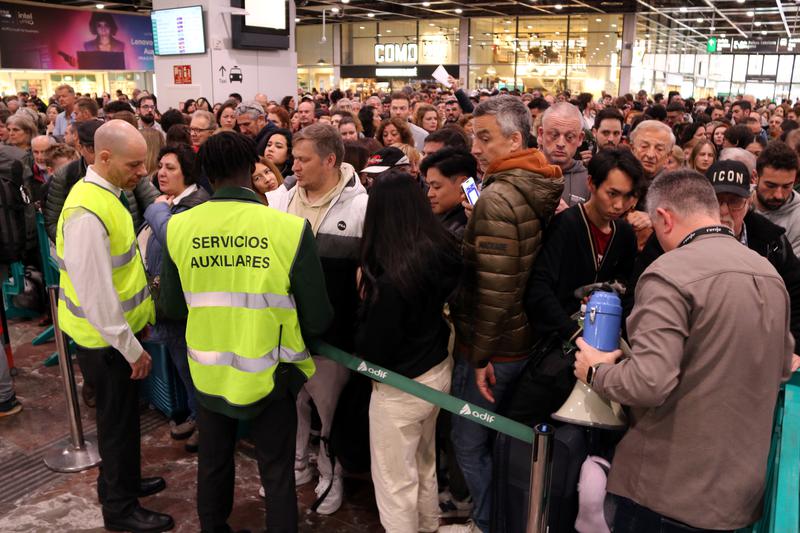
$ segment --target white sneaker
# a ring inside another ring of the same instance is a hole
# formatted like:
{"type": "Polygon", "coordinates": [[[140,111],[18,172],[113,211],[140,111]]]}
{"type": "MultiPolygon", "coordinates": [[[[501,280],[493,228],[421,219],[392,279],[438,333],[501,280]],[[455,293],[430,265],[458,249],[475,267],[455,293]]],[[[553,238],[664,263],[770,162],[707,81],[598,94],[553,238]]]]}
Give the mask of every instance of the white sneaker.
{"type": "Polygon", "coordinates": [[[459,500],[452,496],[449,490],[445,490],[439,493],[439,498],[440,516],[443,518],[466,518],[470,516],[473,507],[473,503],[471,497],[469,497],[465,500],[459,500]]]}
{"type": "Polygon", "coordinates": [[[470,520],[465,523],[461,524],[454,524],[442,526],[438,529],[438,533],[482,533],[480,529],[476,526],[472,520],[470,520]]]}
{"type": "MultiPolygon", "coordinates": [[[[341,507],[343,499],[343,483],[341,477],[334,476],[332,484],[328,493],[315,511],[323,515],[329,515],[334,513],[341,507]]],[[[318,498],[324,493],[330,483],[330,479],[320,477],[319,481],[315,489],[318,498]]]]}
{"type": "Polygon", "coordinates": [[[295,469],[294,472],[295,482],[296,486],[300,486],[308,483],[314,479],[314,468],[307,466],[305,468],[299,469],[295,469]]]}

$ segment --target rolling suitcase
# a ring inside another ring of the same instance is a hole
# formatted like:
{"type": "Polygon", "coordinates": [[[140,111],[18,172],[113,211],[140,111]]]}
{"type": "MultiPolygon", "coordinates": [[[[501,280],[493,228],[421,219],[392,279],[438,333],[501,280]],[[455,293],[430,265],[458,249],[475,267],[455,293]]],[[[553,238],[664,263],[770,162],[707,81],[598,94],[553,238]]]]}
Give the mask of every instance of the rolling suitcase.
{"type": "MultiPolygon", "coordinates": [[[[497,434],[493,454],[493,476],[491,533],[517,533],[524,532],[526,527],[529,496],[532,445],[523,442],[503,434],[497,434]]],[[[577,488],[581,467],[588,454],[586,432],[586,428],[568,424],[564,424],[556,428],[553,443],[553,457],[548,524],[550,533],[570,533],[574,531],[574,525],[578,510],[578,492],[577,488]]]]}

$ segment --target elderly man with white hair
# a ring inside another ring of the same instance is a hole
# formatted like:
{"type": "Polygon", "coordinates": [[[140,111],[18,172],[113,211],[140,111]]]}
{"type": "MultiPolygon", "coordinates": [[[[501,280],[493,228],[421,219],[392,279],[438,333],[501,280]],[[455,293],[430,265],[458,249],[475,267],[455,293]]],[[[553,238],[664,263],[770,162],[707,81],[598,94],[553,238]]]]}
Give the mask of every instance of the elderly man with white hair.
{"type": "MultiPolygon", "coordinates": [[[[644,120],[630,134],[632,150],[636,158],[641,162],[645,172],[646,182],[648,186],[664,169],[675,142],[675,137],[671,128],[662,122],[655,120],[644,120]]],[[[631,212],[626,216],[626,220],[632,225],[637,235],[637,239],[640,251],[652,231],[652,223],[650,218],[643,208],[646,198],[646,189],[640,196],[640,200],[636,210],[631,212]]]]}

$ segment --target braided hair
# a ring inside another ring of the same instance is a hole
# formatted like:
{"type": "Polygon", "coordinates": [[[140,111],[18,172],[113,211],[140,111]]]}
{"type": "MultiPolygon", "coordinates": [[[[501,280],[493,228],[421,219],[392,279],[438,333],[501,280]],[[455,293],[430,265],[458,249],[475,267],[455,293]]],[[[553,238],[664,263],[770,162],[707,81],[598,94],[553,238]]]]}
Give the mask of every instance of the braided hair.
{"type": "Polygon", "coordinates": [[[248,184],[258,158],[255,143],[252,139],[237,132],[225,131],[220,133],[213,135],[200,147],[197,158],[200,174],[205,174],[213,185],[217,181],[235,180],[246,175],[248,184]]]}

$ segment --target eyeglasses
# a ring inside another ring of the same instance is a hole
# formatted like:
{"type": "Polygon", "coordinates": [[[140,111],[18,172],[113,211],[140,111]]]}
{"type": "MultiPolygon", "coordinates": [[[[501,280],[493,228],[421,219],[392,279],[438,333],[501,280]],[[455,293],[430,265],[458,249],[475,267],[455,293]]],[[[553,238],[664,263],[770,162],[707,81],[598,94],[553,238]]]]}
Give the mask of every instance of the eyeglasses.
{"type": "Polygon", "coordinates": [[[746,206],[748,198],[744,197],[737,197],[728,197],[726,198],[718,197],[718,202],[720,206],[724,204],[727,206],[730,211],[738,211],[742,209],[746,206]]]}
{"type": "Polygon", "coordinates": [[[190,128],[190,133],[195,134],[199,134],[206,131],[211,131],[215,128],[190,128]]]}
{"type": "Polygon", "coordinates": [[[142,105],[141,104],[140,109],[147,110],[155,110],[155,106],[153,105],[142,105]]]}

